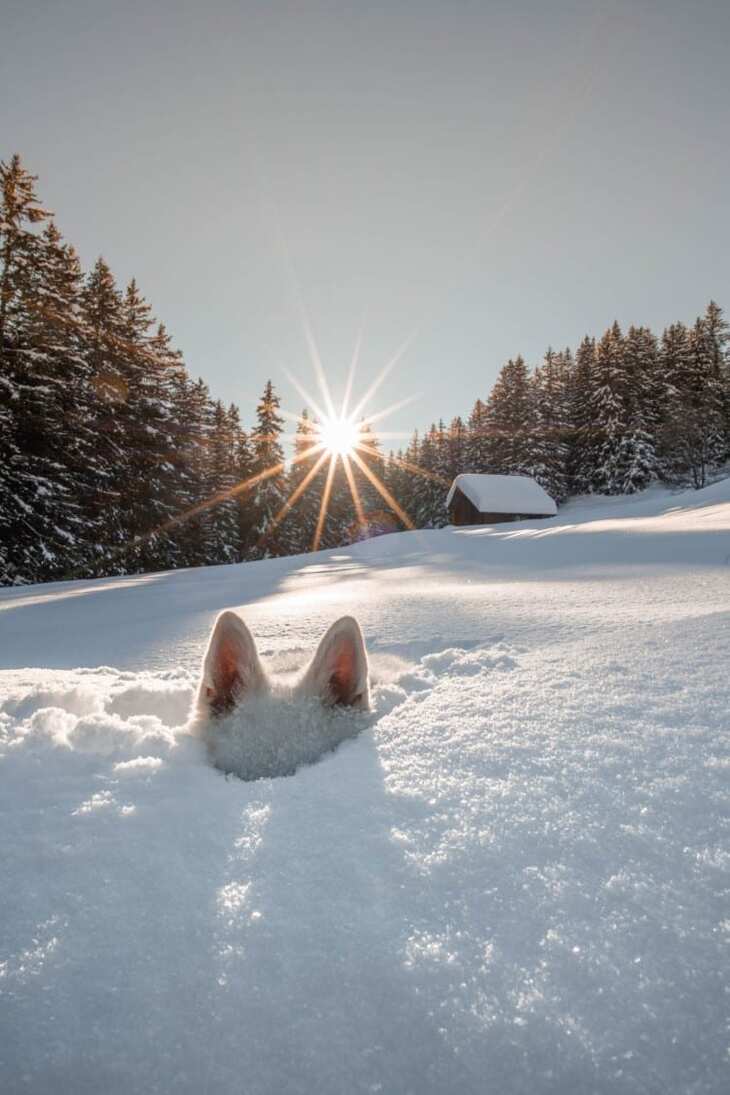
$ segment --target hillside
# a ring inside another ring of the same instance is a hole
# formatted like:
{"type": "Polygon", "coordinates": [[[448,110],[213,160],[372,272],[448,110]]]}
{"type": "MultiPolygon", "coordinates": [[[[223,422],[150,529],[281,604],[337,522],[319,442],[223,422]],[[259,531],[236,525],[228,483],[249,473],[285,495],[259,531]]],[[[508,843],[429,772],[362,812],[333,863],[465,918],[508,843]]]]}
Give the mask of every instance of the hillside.
{"type": "Polygon", "coordinates": [[[3,837],[0,907],[0,1073],[4,1092],[288,1092],[715,1093],[724,1089],[727,1067],[725,1018],[730,851],[727,841],[730,577],[730,479],[699,492],[574,501],[550,521],[396,534],[337,551],[255,563],[0,591],[0,821],[3,837]],[[345,612],[361,620],[375,679],[373,716],[358,738],[290,778],[246,783],[213,770],[183,728],[207,634],[220,609],[239,609],[269,666],[285,675],[307,659],[330,622],[345,612]]]}

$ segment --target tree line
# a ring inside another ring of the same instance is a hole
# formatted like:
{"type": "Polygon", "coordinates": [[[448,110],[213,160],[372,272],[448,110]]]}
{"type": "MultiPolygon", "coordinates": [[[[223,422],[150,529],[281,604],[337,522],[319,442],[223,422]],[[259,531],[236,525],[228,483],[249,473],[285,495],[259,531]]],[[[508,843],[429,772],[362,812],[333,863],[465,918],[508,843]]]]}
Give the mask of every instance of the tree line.
{"type": "MultiPolygon", "coordinates": [[[[324,548],[354,537],[357,517],[341,467],[329,485],[330,508],[319,522],[319,494],[325,486],[326,470],[317,468],[293,510],[286,502],[314,465],[307,453],[316,438],[316,426],[304,412],[296,426],[295,460],[287,469],[282,444],[283,423],[279,399],[270,381],[265,385],[251,429],[243,428],[239,408],[212,398],[204,381],[191,378],[164,325],[156,321],[135,280],[120,289],[103,257],[85,275],[76,254],[36,195],[36,181],[17,156],[0,165],[0,585],[107,575],[239,561],[309,550],[315,536],[324,548]]],[[[375,513],[371,482],[355,467],[353,474],[368,512],[375,513]]],[[[379,456],[367,455],[366,463],[380,463],[379,456]]]]}
{"type": "Polygon", "coordinates": [[[700,489],[730,461],[730,362],[728,358],[728,327],[721,308],[713,301],[690,328],[679,322],[669,325],[658,338],[649,328],[632,326],[624,333],[616,322],[598,339],[586,335],[576,350],[547,351],[541,364],[531,371],[520,355],[503,366],[487,400],[477,399],[466,422],[459,416],[447,426],[433,424],[423,436],[414,435],[406,451],[391,468],[390,485],[419,526],[437,527],[445,524],[444,487],[461,471],[531,475],[559,502],[584,493],[609,495],[628,494],[643,490],[653,481],[700,489]],[[427,473],[414,479],[409,469],[416,465],[427,473]]]}
{"type": "Polygon", "coordinates": [[[728,327],[714,302],[690,329],[676,322],[658,338],[644,326],[623,333],[615,323],[599,340],[586,337],[576,351],[549,352],[532,372],[520,356],[506,363],[486,401],[477,400],[466,422],[459,418],[414,435],[406,450],[384,456],[365,425],[359,461],[330,463],[314,449],[318,426],[305,411],[297,421],[293,459],[286,463],[282,443],[284,425],[278,394],[267,382],[250,428],[243,427],[239,407],[213,399],[204,381],[191,378],[164,325],[158,322],[134,279],[121,289],[102,257],[87,274],[36,195],[36,180],[16,156],[0,166],[0,585],[108,575],[248,560],[346,544],[362,537],[411,525],[434,528],[446,524],[445,495],[453,476],[464,471],[530,474],[559,501],[577,493],[625,493],[642,489],[655,479],[699,487],[730,458],[730,376],[727,353],[728,327]]]}

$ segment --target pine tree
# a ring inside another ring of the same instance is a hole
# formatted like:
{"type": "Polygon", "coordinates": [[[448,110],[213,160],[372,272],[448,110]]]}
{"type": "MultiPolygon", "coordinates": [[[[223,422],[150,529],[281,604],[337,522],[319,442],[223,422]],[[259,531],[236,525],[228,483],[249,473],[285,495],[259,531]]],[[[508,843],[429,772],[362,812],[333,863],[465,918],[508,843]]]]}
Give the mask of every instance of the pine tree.
{"type": "Polygon", "coordinates": [[[38,310],[43,320],[39,335],[45,355],[54,362],[54,417],[45,416],[44,431],[55,435],[57,448],[55,458],[63,468],[70,507],[65,510],[67,517],[79,515],[75,532],[78,544],[75,561],[82,565],[88,553],[88,544],[95,532],[88,519],[90,503],[99,478],[97,459],[98,439],[94,421],[92,392],[86,350],[85,333],[80,315],[80,307],[83,276],[78,256],[72,247],[64,242],[54,223],[50,220],[43,235],[45,277],[38,288],[38,310]]]}
{"type": "Polygon", "coordinates": [[[699,318],[690,332],[682,324],[674,324],[665,331],[662,341],[662,366],[669,390],[666,414],[661,433],[662,466],[666,477],[675,482],[689,481],[698,489],[706,485],[708,474],[722,464],[727,454],[725,425],[726,417],[726,392],[722,364],[723,335],[721,313],[718,317],[714,304],[711,315],[699,318]]]}
{"type": "MultiPolygon", "coordinates": [[[[354,512],[350,533],[350,543],[377,534],[382,528],[391,526],[391,519],[387,516],[392,510],[369,476],[362,472],[356,461],[350,460],[353,477],[360,500],[361,516],[354,512]]],[[[367,422],[362,422],[359,427],[360,445],[358,449],[359,459],[367,468],[376,481],[385,486],[386,462],[381,452],[379,440],[367,422]]]]}
{"type": "MultiPolygon", "coordinates": [[[[331,478],[320,542],[319,547],[326,548],[344,546],[352,542],[356,534],[356,520],[354,503],[342,455],[333,455],[326,461],[324,466],[327,470],[323,487],[323,494],[327,494],[327,480],[330,475],[329,469],[331,460],[331,478]]],[[[352,473],[352,461],[349,467],[352,473]]]]}
{"type": "Polygon", "coordinates": [[[440,418],[435,428],[431,426],[430,437],[433,448],[433,471],[436,476],[441,478],[446,483],[451,482],[451,455],[447,431],[443,420],[440,418]]]}
{"type": "Polygon", "coordinates": [[[489,444],[487,406],[481,399],[477,399],[470,414],[467,425],[467,435],[465,459],[466,466],[464,470],[469,472],[480,473],[487,472],[489,465],[489,444]]]}
{"type": "Polygon", "coordinates": [[[200,566],[211,561],[212,546],[209,534],[211,519],[210,505],[211,497],[208,469],[211,415],[211,406],[208,388],[202,379],[192,382],[185,376],[176,376],[173,382],[172,403],[175,428],[174,439],[175,467],[174,525],[172,530],[183,566],[200,566]]]}
{"type": "Polygon", "coordinates": [[[529,474],[533,463],[532,436],[534,428],[534,406],[528,369],[522,357],[518,356],[515,360],[510,359],[500,372],[490,395],[487,407],[487,418],[490,437],[488,452],[489,458],[489,469],[492,473],[509,474],[529,474]]]}
{"type": "Polygon", "coordinates": [[[266,558],[280,553],[274,521],[285,503],[287,495],[283,452],[280,441],[284,421],[279,413],[280,401],[270,380],[266,383],[261,400],[257,408],[257,422],[251,433],[253,449],[253,475],[260,477],[253,487],[251,493],[252,531],[255,543],[254,551],[257,556],[266,558]]]}
{"type": "MultiPolygon", "coordinates": [[[[396,455],[391,453],[386,468],[386,484],[389,490],[403,511],[420,527],[417,512],[417,498],[424,476],[413,471],[413,467],[422,467],[422,444],[417,429],[413,434],[404,454],[400,449],[396,455]]],[[[401,530],[404,526],[399,515],[390,513],[382,516],[383,528],[393,528],[401,530]]]]}
{"type": "Polygon", "coordinates": [[[125,553],[129,543],[128,525],[125,507],[125,494],[129,479],[130,454],[125,411],[129,390],[122,358],[122,301],[110,269],[100,257],[86,280],[81,296],[81,320],[84,326],[93,422],[98,441],[98,479],[90,499],[87,518],[97,535],[94,556],[90,563],[90,572],[94,574],[126,573],[125,553]]]}
{"type": "MultiPolygon", "coordinates": [[[[404,468],[401,462],[405,459],[403,451],[399,450],[396,452],[390,451],[385,460],[383,471],[383,480],[386,487],[399,506],[407,512],[405,505],[408,500],[408,491],[405,483],[404,468]]],[[[403,527],[400,517],[390,507],[379,512],[376,535],[399,530],[403,527]]],[[[411,477],[415,478],[412,472],[411,477]]]]}
{"type": "Polygon", "coordinates": [[[656,338],[648,328],[631,326],[624,340],[624,366],[626,378],[625,404],[626,422],[626,432],[622,440],[618,466],[618,480],[620,493],[630,494],[645,489],[657,475],[657,461],[656,442],[661,410],[661,393],[658,372],[658,356],[656,338]]]}
{"type": "Polygon", "coordinates": [[[723,310],[716,302],[711,300],[708,305],[703,320],[708,369],[709,374],[712,378],[712,385],[720,394],[718,398],[721,409],[722,424],[724,439],[720,461],[730,460],[730,326],[724,318],[723,310]]]}
{"type": "Polygon", "coordinates": [[[305,407],[298,420],[294,441],[294,459],[289,469],[287,480],[288,498],[297,497],[282,521],[279,537],[281,548],[287,554],[299,554],[310,550],[315,537],[321,496],[324,483],[325,469],[322,464],[304,489],[299,490],[321,458],[321,451],[316,449],[317,427],[305,407]]]}
{"type": "Polygon", "coordinates": [[[568,472],[569,492],[574,495],[588,492],[591,484],[599,450],[598,432],[594,422],[591,402],[596,364],[596,344],[593,338],[585,336],[576,352],[574,365],[569,382],[570,387],[569,404],[570,440],[568,455],[568,472]]]}
{"type": "Polygon", "coordinates": [[[0,422],[3,428],[0,444],[0,527],[4,543],[0,564],[5,582],[36,581],[61,577],[73,570],[79,555],[79,506],[67,449],[70,444],[64,416],[65,386],[75,386],[75,363],[69,358],[59,323],[58,292],[65,291],[72,324],[77,288],[67,266],[65,282],[58,276],[68,257],[62,248],[60,234],[50,224],[43,233],[33,230],[50,216],[38,203],[35,193],[35,178],[25,171],[18,156],[0,167],[0,378],[0,422]]]}
{"type": "Polygon", "coordinates": [[[568,436],[569,424],[567,397],[570,357],[548,348],[541,366],[536,369],[531,379],[533,409],[531,417],[532,424],[530,452],[531,473],[552,498],[560,502],[566,497],[568,488],[567,481],[568,436]]]}
{"type": "Polygon", "coordinates": [[[446,477],[450,482],[458,475],[467,470],[467,447],[468,437],[467,430],[460,416],[456,416],[450,423],[446,442],[447,448],[448,472],[446,477]]]}
{"type": "Polygon", "coordinates": [[[37,176],[33,176],[23,167],[20,157],[16,153],[8,165],[0,161],[0,191],[2,198],[0,211],[0,345],[3,361],[21,337],[28,320],[28,303],[31,296],[39,263],[40,239],[33,229],[51,216],[40,204],[35,192],[37,176]]]}
{"type": "Polygon", "coordinates": [[[230,563],[240,560],[239,507],[234,492],[238,482],[236,462],[238,435],[240,427],[237,408],[233,407],[226,411],[221,401],[216,401],[212,408],[208,454],[208,484],[209,498],[214,501],[210,509],[208,545],[209,561],[213,563],[230,563]]]}
{"type": "Polygon", "coordinates": [[[176,538],[167,534],[168,523],[174,516],[174,429],[171,416],[173,378],[179,365],[163,325],[151,334],[154,323],[150,307],[133,279],[127,287],[121,304],[119,358],[128,394],[122,410],[126,447],[126,462],[129,479],[123,494],[125,527],[128,546],[124,556],[127,570],[153,570],[176,564],[179,556],[176,538]]]}
{"type": "Polygon", "coordinates": [[[231,416],[235,410],[235,418],[232,422],[235,439],[234,444],[234,466],[236,482],[236,491],[235,496],[238,518],[239,562],[248,558],[254,546],[253,535],[253,517],[250,492],[245,488],[253,474],[254,458],[249,436],[240,426],[240,416],[237,408],[232,405],[230,409],[231,416]]]}
{"type": "Polygon", "coordinates": [[[593,372],[590,396],[590,411],[597,437],[595,460],[589,485],[591,492],[610,495],[621,493],[626,472],[624,444],[628,430],[627,413],[627,382],[624,358],[624,340],[619,326],[616,322],[606,332],[597,345],[595,368],[593,372]]]}
{"type": "Polygon", "coordinates": [[[445,504],[451,470],[451,455],[448,436],[443,428],[442,424],[432,425],[422,439],[413,460],[409,455],[409,462],[422,469],[421,475],[413,474],[411,482],[411,493],[403,504],[406,511],[418,527],[434,528],[443,527],[448,521],[445,504]]]}

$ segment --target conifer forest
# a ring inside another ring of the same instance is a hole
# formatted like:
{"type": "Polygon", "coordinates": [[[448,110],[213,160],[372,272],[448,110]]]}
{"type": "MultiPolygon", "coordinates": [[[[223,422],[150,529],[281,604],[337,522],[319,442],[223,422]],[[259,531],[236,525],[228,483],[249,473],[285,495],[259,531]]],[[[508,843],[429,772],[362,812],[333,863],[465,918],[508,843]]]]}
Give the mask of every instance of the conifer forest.
{"type": "Polygon", "coordinates": [[[404,514],[416,528],[446,525],[445,497],[453,477],[460,472],[524,473],[535,477],[559,503],[577,494],[617,495],[640,491],[655,482],[702,488],[730,460],[730,370],[727,322],[714,301],[693,323],[675,322],[659,333],[641,325],[622,330],[617,323],[573,348],[549,350],[532,369],[519,355],[505,363],[491,391],[479,393],[469,414],[415,433],[404,451],[384,453],[373,433],[361,458],[370,475],[352,466],[361,503],[358,513],[342,460],[326,485],[327,469],[307,454],[318,425],[305,410],[296,426],[293,461],[284,459],[284,421],[275,387],[268,381],[256,407],[224,406],[200,379],[194,379],[134,280],[122,288],[102,257],[87,273],[36,193],[36,180],[16,155],[0,167],[0,584],[9,585],[235,562],[333,547],[404,526],[404,514]],[[327,488],[330,502],[320,521],[320,501],[327,488]],[[386,497],[375,488],[374,478],[383,482],[386,497]]]}

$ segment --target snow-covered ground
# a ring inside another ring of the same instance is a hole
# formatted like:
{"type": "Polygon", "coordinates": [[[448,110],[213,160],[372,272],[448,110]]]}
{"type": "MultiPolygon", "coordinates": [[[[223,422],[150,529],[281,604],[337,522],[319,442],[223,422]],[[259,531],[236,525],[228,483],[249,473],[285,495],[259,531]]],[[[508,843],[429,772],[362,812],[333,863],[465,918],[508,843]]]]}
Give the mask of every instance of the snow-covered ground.
{"type": "Polygon", "coordinates": [[[341,551],[255,564],[0,591],[0,1089],[5,1093],[445,1093],[726,1093],[730,1088],[727,975],[730,926],[728,820],[730,672],[730,479],[698,493],[572,503],[550,521],[388,536],[341,551]],[[307,658],[328,625],[343,612],[359,617],[373,658],[375,712],[361,735],[292,777],[247,783],[210,768],[199,743],[182,733],[206,636],[219,609],[241,611],[268,666],[285,673],[307,658]]]}

